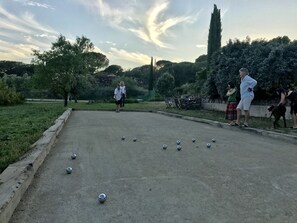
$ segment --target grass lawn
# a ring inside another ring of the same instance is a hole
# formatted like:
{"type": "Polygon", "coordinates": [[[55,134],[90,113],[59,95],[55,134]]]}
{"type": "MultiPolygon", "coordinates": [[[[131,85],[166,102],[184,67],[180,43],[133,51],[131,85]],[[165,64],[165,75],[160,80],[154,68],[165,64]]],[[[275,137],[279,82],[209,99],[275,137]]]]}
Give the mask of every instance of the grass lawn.
{"type": "MultiPolygon", "coordinates": [[[[63,102],[56,102],[52,103],[46,102],[38,103],[35,102],[31,103],[26,103],[22,105],[6,107],[0,107],[0,173],[11,163],[15,162],[27,152],[32,144],[40,137],[45,130],[53,124],[54,120],[60,116],[64,112],[66,108],[63,107],[63,102]]],[[[124,110],[129,110],[150,111],[157,110],[174,113],[182,115],[218,121],[223,122],[227,122],[224,118],[224,112],[201,110],[190,110],[166,109],[164,102],[142,102],[138,103],[126,103],[124,110]]],[[[272,121],[268,118],[256,118],[252,117],[250,120],[250,126],[256,128],[269,130],[296,135],[297,135],[297,131],[291,131],[288,129],[280,128],[277,130],[272,130],[272,121]]],[[[72,102],[67,106],[75,109],[94,110],[115,110],[115,103],[95,103],[89,104],[85,102],[74,103],[72,102]]],[[[287,124],[291,126],[290,119],[287,124]]],[[[280,124],[282,125],[282,120],[280,120],[280,124]]]]}
{"type": "Polygon", "coordinates": [[[65,110],[62,103],[57,104],[57,103],[28,103],[20,105],[5,107],[0,107],[0,173],[10,164],[16,161],[28,151],[33,143],[38,140],[44,131],[53,124],[54,120],[62,114],[65,110]]]}

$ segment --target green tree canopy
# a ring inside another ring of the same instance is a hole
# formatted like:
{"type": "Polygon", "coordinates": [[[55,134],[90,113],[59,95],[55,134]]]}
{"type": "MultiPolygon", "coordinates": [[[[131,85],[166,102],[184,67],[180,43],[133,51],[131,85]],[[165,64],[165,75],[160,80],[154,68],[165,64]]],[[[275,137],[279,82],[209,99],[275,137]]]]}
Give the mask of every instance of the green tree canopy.
{"type": "Polygon", "coordinates": [[[151,91],[153,90],[154,86],[154,70],[153,61],[153,57],[151,57],[150,71],[149,76],[148,90],[151,91]]]}
{"type": "Polygon", "coordinates": [[[103,71],[109,74],[113,74],[117,76],[121,75],[123,71],[123,68],[121,66],[117,65],[111,65],[109,66],[103,71]]]}
{"type": "Polygon", "coordinates": [[[214,9],[212,14],[211,15],[210,25],[208,39],[208,47],[207,51],[208,63],[208,68],[210,67],[210,63],[212,59],[213,55],[216,51],[220,50],[221,46],[221,34],[222,30],[221,25],[220,10],[216,7],[218,6],[214,5],[214,9]]]}
{"type": "Polygon", "coordinates": [[[175,81],[174,76],[167,72],[163,74],[162,74],[160,78],[158,80],[156,85],[156,89],[159,94],[166,97],[171,96],[172,96],[174,88],[175,88],[175,81]]]}
{"type": "Polygon", "coordinates": [[[21,62],[15,61],[7,61],[4,60],[0,61],[0,77],[1,77],[5,74],[11,75],[9,74],[14,74],[18,76],[22,76],[26,74],[30,76],[32,76],[34,72],[34,66],[31,64],[26,64],[21,62]]]}
{"type": "Polygon", "coordinates": [[[275,38],[269,41],[265,40],[256,40],[251,42],[249,38],[243,41],[235,40],[228,42],[226,46],[222,47],[221,51],[217,53],[216,58],[213,62],[212,66],[213,68],[205,89],[206,95],[211,98],[224,98],[228,81],[234,81],[239,88],[240,80],[238,71],[241,67],[245,67],[249,69],[250,75],[258,81],[255,91],[255,100],[261,100],[274,99],[275,95],[275,90],[280,87],[285,87],[290,85],[296,85],[297,79],[297,41],[290,41],[287,36],[275,38]]]}
{"type": "Polygon", "coordinates": [[[75,43],[68,41],[64,36],[60,35],[56,42],[52,43],[51,49],[42,53],[36,50],[33,51],[34,58],[32,62],[36,65],[35,74],[36,81],[39,86],[46,87],[57,93],[62,95],[64,99],[64,105],[67,106],[68,97],[69,93],[78,94],[79,89],[84,85],[83,83],[87,74],[94,72],[100,68],[108,65],[108,60],[104,54],[94,52],[94,47],[91,41],[87,38],[83,36],[81,37],[77,37],[75,43]]]}

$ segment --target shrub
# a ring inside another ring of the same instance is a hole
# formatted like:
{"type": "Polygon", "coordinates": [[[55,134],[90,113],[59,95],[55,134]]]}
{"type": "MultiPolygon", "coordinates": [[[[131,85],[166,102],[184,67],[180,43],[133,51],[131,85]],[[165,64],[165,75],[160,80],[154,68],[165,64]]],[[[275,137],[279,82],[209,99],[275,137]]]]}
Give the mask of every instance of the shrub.
{"type": "Polygon", "coordinates": [[[24,98],[21,94],[16,92],[14,89],[8,88],[8,87],[4,82],[0,81],[0,105],[12,105],[19,104],[24,102],[24,98]]]}

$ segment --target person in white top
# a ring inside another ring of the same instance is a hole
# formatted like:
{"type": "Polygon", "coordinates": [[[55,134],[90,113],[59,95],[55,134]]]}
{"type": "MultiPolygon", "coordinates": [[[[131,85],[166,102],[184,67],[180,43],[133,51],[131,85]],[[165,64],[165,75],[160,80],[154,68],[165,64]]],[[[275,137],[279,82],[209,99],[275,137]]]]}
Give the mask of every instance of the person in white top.
{"type": "Polygon", "coordinates": [[[126,87],[123,80],[122,82],[121,80],[120,85],[120,87],[122,91],[122,97],[120,107],[124,107],[125,105],[126,91],[126,87]]]}
{"type": "Polygon", "coordinates": [[[120,107],[122,96],[122,89],[120,88],[120,84],[118,84],[116,89],[114,91],[114,97],[116,105],[116,112],[120,112],[120,107]]]}

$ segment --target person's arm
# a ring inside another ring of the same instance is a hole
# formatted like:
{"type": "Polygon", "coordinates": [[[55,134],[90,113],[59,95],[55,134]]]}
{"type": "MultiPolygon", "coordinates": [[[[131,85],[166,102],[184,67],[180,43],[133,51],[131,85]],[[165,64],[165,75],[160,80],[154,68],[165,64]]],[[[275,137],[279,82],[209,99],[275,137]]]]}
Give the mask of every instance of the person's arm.
{"type": "Polygon", "coordinates": [[[229,96],[235,93],[236,89],[234,88],[229,90],[228,89],[226,96],[229,96]]]}
{"type": "Polygon", "coordinates": [[[250,91],[250,92],[254,90],[252,89],[256,86],[257,82],[255,79],[251,78],[250,77],[249,84],[248,91],[250,91]]]}
{"type": "Polygon", "coordinates": [[[284,93],[281,93],[281,98],[279,104],[278,102],[278,106],[281,105],[285,105],[286,97],[284,93]]]}

